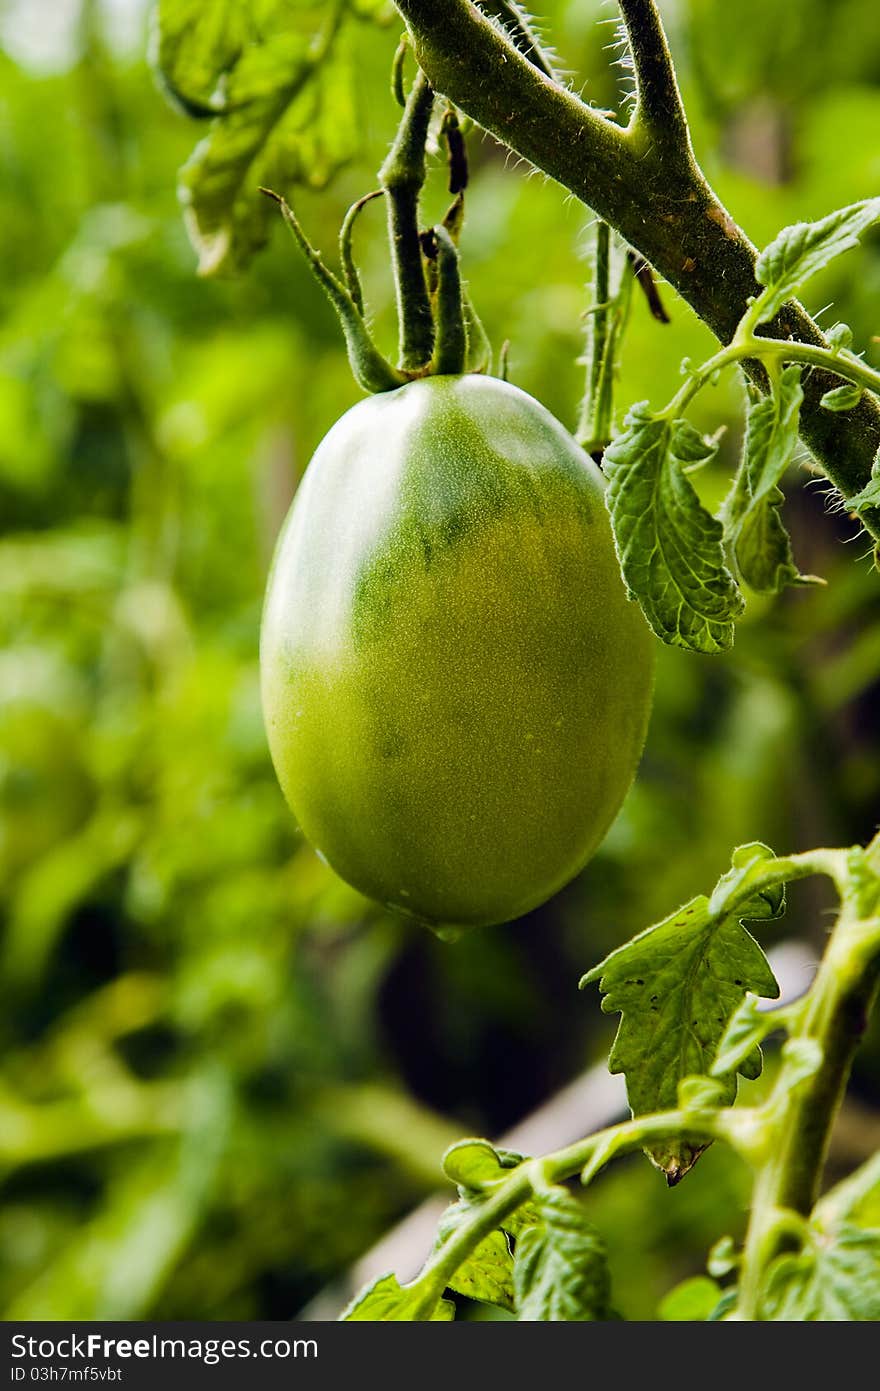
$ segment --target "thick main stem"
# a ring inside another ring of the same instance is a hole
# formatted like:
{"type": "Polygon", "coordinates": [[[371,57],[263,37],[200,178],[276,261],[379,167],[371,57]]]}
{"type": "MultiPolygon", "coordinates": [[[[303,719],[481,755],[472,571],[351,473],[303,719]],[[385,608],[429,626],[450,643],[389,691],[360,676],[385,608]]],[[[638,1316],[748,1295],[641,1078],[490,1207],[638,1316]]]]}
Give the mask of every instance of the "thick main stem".
{"type": "MultiPolygon", "coordinates": [[[[648,83],[653,121],[640,120],[628,132],[584,104],[575,94],[539,71],[469,0],[395,0],[408,25],[419,62],[434,87],[505,144],[566,187],[606,221],[674,286],[723,344],[730,341],[750,299],[761,292],[755,277],[756,250],[716,197],[694,159],[685,133],[664,142],[657,139],[657,87],[648,83]]],[[[805,384],[800,433],[828,476],[846,498],[865,488],[880,441],[880,402],[867,394],[856,408],[842,415],[825,411],[818,402],[836,380],[821,369],[811,373],[805,384]]],[[[768,336],[827,346],[816,324],[794,300],[763,330],[768,336]]],[[[663,68],[662,53],[652,66],[644,43],[640,55],[642,78],[663,68]]],[[[870,530],[880,537],[880,516],[876,509],[865,518],[870,530]]],[[[758,366],[749,363],[746,368],[764,388],[764,374],[758,366]]]]}

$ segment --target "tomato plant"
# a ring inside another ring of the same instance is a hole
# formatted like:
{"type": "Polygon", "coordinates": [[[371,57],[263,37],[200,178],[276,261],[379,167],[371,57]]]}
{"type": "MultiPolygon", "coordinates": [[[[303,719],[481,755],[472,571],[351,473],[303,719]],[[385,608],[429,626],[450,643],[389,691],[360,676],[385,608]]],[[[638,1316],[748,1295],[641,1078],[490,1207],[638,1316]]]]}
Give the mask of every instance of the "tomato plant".
{"type": "MultiPolygon", "coordinates": [[[[651,638],[705,657],[730,649],[749,592],[770,597],[818,583],[798,567],[781,510],[782,485],[800,437],[872,545],[880,536],[880,374],[865,361],[842,322],[823,334],[795,298],[804,284],[880,221],[876,196],[783,229],[757,255],[697,166],[670,50],[653,0],[619,0],[636,89],[622,117],[590,108],[562,81],[519,4],[397,2],[409,36],[395,60],[392,89],[405,109],[377,189],[386,203],[401,334],[397,365],[382,357],[369,330],[350,241],[361,198],[342,225],[340,278],[327,269],[277,188],[271,192],[339,314],[356,378],[372,395],[335,424],[311,462],[275,557],[263,625],[264,703],[278,776],[307,836],[344,877],[380,901],[441,926],[496,922],[528,910],[581,868],[617,810],[638,758],[649,703],[651,638]],[[537,402],[491,375],[491,350],[461,280],[458,247],[467,178],[463,130],[470,119],[580,197],[597,217],[582,438],[605,477],[537,402]],[[680,291],[722,344],[703,364],[683,363],[683,383],[664,407],[635,404],[615,426],[614,383],[634,281],[658,310],[652,267],[680,291]],[[748,381],[741,459],[722,501],[711,511],[698,483],[719,445],[686,417],[696,395],[731,367],[748,381]],[[418,220],[428,145],[446,144],[453,202],[444,219],[426,230],[418,220]],[[407,95],[403,75],[407,43],[418,65],[407,95]]],[[[877,1157],[821,1194],[829,1138],[880,975],[880,840],[778,856],[757,839],[738,847],[721,879],[586,971],[621,1020],[609,1066],[625,1075],[631,1118],[535,1160],[468,1139],[447,1151],[443,1171],[458,1191],[421,1273],[407,1284],[388,1273],[361,1291],[346,1320],[422,1321],[454,1318],[451,1293],[495,1305],[522,1320],[583,1321],[615,1317],[605,1245],[567,1181],[591,1185],[616,1155],[642,1148],[673,1187],[715,1141],[729,1146],[750,1173],[753,1199],[742,1249],[725,1240],[710,1258],[710,1279],[671,1293],[672,1317],[750,1320],[880,1318],[877,1157]],[[783,916],[787,885],[816,874],[830,878],[841,908],[814,982],[798,1001],[771,1008],[779,987],[751,928],[783,916]],[[735,1106],[739,1078],[758,1079],[763,1041],[784,1035],[777,1072],[761,1100],[735,1106]]],[[[233,103],[188,171],[191,228],[205,269],[246,254],[266,235],[265,212],[217,190],[216,167],[241,173],[242,128],[233,103]]],[[[296,79],[252,94],[276,113],[317,77],[343,23],[362,11],[342,4],[313,41],[296,79]]],[[[171,87],[185,68],[193,32],[167,24],[159,58],[171,87]]],[[[295,183],[285,148],[262,150],[266,124],[249,129],[267,182],[295,183]]],[[[210,71],[238,70],[232,41],[210,71]]]]}

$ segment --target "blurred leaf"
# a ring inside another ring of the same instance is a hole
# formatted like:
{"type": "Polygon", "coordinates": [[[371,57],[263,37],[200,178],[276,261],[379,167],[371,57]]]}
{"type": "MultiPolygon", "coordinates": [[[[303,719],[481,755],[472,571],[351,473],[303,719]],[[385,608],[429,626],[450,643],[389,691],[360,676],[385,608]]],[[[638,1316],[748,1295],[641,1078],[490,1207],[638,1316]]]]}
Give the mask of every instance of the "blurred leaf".
{"type": "MultiPolygon", "coordinates": [[[[401,1286],[392,1273],[379,1278],[366,1287],[348,1307],[341,1317],[345,1321],[412,1321],[418,1298],[401,1286]]],[[[431,1315],[431,1321],[453,1321],[455,1316],[455,1305],[451,1302],[441,1298],[431,1315]]]]}
{"type": "Polygon", "coordinates": [[[319,188],[359,150],[360,133],[356,103],[357,53],[351,34],[343,26],[354,8],[344,0],[321,6],[312,0],[264,0],[246,7],[219,0],[204,4],[188,0],[160,0],[155,60],[166,86],[192,116],[212,116],[211,130],[181,172],[180,193],[185,206],[187,225],[203,275],[240,269],[265,242],[275,209],[257,192],[262,185],[288,195],[296,183],[319,188]]]}
{"type": "Polygon", "coordinates": [[[843,1223],[832,1235],[811,1230],[801,1253],[781,1255],[769,1267],[762,1293],[761,1318],[779,1321],[876,1321],[880,1318],[880,1230],[866,1230],[843,1223]]]}
{"type": "Polygon", "coordinates": [[[824,1230],[831,1229],[845,1222],[853,1223],[863,1228],[880,1228],[880,1151],[870,1158],[852,1174],[824,1194],[814,1210],[814,1220],[824,1230]]]}
{"type": "Polygon", "coordinates": [[[722,1293],[720,1286],[713,1280],[705,1276],[695,1276],[683,1282],[665,1296],[658,1307],[658,1317],[664,1321],[706,1321],[717,1306],[722,1293]]]}

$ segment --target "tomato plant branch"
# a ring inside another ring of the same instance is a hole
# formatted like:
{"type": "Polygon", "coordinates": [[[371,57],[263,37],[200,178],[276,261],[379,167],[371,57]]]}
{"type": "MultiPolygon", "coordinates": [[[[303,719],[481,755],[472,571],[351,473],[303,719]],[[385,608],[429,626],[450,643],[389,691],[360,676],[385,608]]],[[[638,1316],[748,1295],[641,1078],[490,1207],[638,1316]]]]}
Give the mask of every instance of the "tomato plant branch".
{"type": "Polygon", "coordinates": [[[494,1231],[533,1195],[588,1171],[590,1178],[610,1157],[640,1149],[649,1141],[685,1133],[705,1141],[715,1138],[730,1138],[731,1129],[722,1113],[713,1111],[691,1112],[678,1109],[639,1117],[599,1131],[552,1154],[524,1162],[510,1172],[510,1176],[487,1186],[485,1200],[474,1203],[472,1212],[432,1256],[418,1277],[405,1288],[419,1297],[414,1318],[428,1320],[455,1272],[484,1239],[494,1231]],[[601,1162],[590,1172],[591,1160],[598,1155],[601,1162]]]}
{"type": "MultiPolygon", "coordinates": [[[[658,140],[668,48],[657,49],[656,34],[662,32],[656,11],[634,1],[624,7],[634,31],[639,17],[650,21],[637,46],[643,114],[628,130],[586,105],[577,95],[539,70],[496,25],[469,0],[395,0],[407,24],[419,62],[434,87],[507,146],[562,184],[621,234],[680,294],[723,343],[731,341],[750,300],[762,291],[755,277],[756,250],[716,197],[695,160],[685,131],[675,110],[672,137],[658,140]]],[[[830,479],[847,498],[866,487],[880,440],[880,402],[867,394],[853,410],[837,415],[821,408],[820,399],[836,379],[820,367],[805,381],[800,433],[830,479]]],[[[827,348],[822,332],[794,299],[764,329],[768,336],[827,348]]],[[[744,369],[765,390],[767,379],[759,363],[747,359],[744,369]]],[[[880,520],[868,518],[869,530],[880,536],[880,520]]]]}
{"type": "Polygon", "coordinates": [[[671,420],[678,417],[700,390],[727,366],[737,363],[744,367],[748,362],[764,361],[769,371],[785,362],[800,363],[826,374],[842,378],[876,395],[880,395],[880,374],[853,354],[837,352],[831,348],[796,342],[765,338],[754,334],[747,325],[748,314],[732,342],[690,373],[687,380],[662,413],[671,420]]]}
{"type": "Polygon", "coordinates": [[[811,1212],[818,1194],[832,1126],[844,1094],[852,1063],[878,990],[880,975],[880,921],[876,890],[866,912],[851,888],[844,896],[841,912],[816,978],[791,1026],[791,1039],[783,1051],[783,1064],[767,1107],[768,1140],[767,1157],[758,1168],[742,1265],[736,1319],[753,1320],[761,1318],[762,1295],[768,1264],[791,1243],[793,1213],[803,1219],[811,1212]],[[804,1046],[815,1048],[816,1066],[803,1077],[804,1046]]]}
{"type": "Polygon", "coordinates": [[[676,161],[685,150],[691,158],[690,136],[675,70],[662,22],[654,0],[619,0],[619,7],[625,28],[632,58],[636,87],[636,104],[629,130],[631,134],[640,134],[654,146],[668,148],[671,158],[676,161]]]}
{"type": "Polygon", "coordinates": [[[420,369],[430,360],[434,343],[434,324],[421,251],[418,216],[419,198],[426,176],[425,147],[434,100],[434,94],[423,72],[417,71],[394,142],[379,172],[380,185],[387,195],[390,243],[394,268],[399,327],[399,367],[404,370],[420,369]]]}

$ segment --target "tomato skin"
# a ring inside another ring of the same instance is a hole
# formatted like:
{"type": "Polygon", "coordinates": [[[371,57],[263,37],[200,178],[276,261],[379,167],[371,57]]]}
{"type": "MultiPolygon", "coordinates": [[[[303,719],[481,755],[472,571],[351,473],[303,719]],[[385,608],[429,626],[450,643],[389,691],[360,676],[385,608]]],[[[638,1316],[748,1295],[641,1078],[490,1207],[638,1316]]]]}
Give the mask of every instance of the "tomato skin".
{"type": "Polygon", "coordinates": [[[280,537],[268,585],[261,637],[263,705],[271,752],[283,791],[307,839],[340,876],[369,897],[432,924],[467,926],[508,921],[539,905],[572,878],[592,855],[621,805],[640,757],[650,711],[654,642],[636,604],[627,601],[614,552],[600,471],[552,416],[525,392],[492,377],[470,376],[425,378],[358,403],[333,426],[310,462],[280,537]]]}

